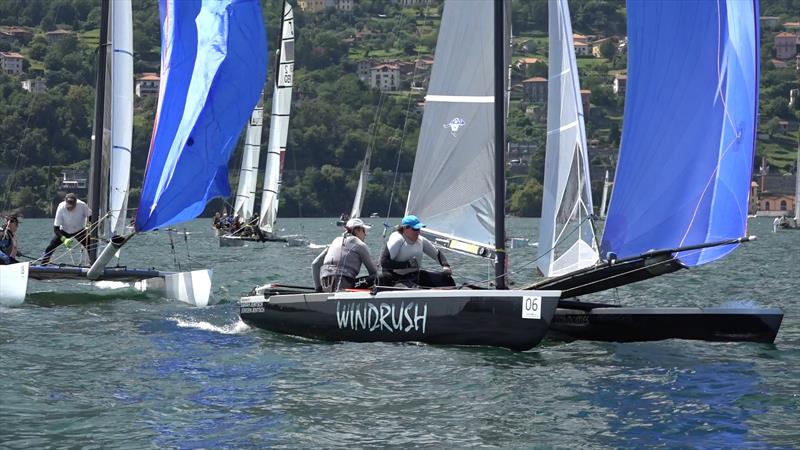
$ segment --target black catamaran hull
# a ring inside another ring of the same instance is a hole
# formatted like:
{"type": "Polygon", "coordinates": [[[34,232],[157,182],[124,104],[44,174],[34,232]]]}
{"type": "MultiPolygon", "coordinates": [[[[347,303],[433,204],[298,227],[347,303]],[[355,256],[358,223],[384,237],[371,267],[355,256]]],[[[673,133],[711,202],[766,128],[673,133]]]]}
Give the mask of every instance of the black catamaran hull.
{"type": "Polygon", "coordinates": [[[220,247],[238,247],[243,246],[247,243],[274,242],[287,242],[287,238],[278,236],[266,235],[260,238],[256,236],[245,236],[227,235],[219,236],[219,241],[220,247]]]}
{"type": "Polygon", "coordinates": [[[751,342],[770,343],[774,342],[782,321],[783,313],[779,308],[701,308],[692,307],[680,308],[668,308],[596,307],[585,310],[559,307],[553,319],[548,337],[555,339],[624,342],[654,341],[669,339],[682,339],[727,342],[751,342]]]}
{"type": "Polygon", "coordinates": [[[367,292],[346,292],[331,294],[297,294],[243,297],[240,303],[240,314],[243,321],[252,326],[276,332],[329,341],[382,342],[422,342],[431,344],[504,347],[521,352],[535,347],[546,334],[558,303],[559,291],[482,291],[418,290],[383,292],[374,295],[367,292]]]}

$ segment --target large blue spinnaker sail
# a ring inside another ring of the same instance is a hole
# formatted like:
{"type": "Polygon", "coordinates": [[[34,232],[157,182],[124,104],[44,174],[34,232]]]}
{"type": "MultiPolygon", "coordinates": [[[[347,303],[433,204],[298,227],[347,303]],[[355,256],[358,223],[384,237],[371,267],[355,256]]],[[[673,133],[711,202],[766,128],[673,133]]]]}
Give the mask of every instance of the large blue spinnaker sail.
{"type": "Polygon", "coordinates": [[[146,231],[191,219],[200,214],[209,200],[218,196],[229,196],[230,190],[227,175],[228,160],[265,83],[267,61],[266,50],[266,37],[259,0],[159,0],[162,29],[162,65],[158,108],[136,224],[137,231],[146,231]]]}
{"type": "MultiPolygon", "coordinates": [[[[670,1],[628,0],[628,77],[622,143],[613,193],[601,247],[603,257],[612,251],[619,258],[635,256],[654,249],[667,249],[737,238],[745,235],[757,120],[759,69],[758,2],[748,0],[690,1],[670,1]]],[[[680,253],[677,258],[686,266],[700,265],[718,259],[734,249],[734,244],[680,253]]]]}

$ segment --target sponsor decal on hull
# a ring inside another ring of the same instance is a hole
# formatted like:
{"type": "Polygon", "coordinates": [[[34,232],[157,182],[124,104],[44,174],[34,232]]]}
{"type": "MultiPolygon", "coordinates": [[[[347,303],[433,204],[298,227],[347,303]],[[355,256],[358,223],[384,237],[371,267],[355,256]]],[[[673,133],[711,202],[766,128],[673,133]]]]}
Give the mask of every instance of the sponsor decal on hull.
{"type": "Polygon", "coordinates": [[[337,301],[336,313],[339,329],[347,329],[352,330],[401,332],[420,331],[424,334],[426,330],[427,314],[427,304],[413,302],[401,303],[399,307],[393,304],[381,303],[377,305],[370,302],[354,302],[348,303],[337,301]]]}

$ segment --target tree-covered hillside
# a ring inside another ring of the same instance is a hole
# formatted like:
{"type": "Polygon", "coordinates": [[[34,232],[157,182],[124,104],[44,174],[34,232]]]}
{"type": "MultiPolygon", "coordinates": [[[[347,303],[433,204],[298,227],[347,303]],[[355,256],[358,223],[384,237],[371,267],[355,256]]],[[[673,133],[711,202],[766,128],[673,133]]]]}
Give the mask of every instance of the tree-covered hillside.
{"type": "MultiPolygon", "coordinates": [[[[303,12],[296,6],[295,84],[280,215],[331,216],[349,209],[363,157],[368,146],[374,147],[373,168],[364,210],[385,214],[392,198],[392,215],[403,211],[422,114],[417,103],[423,98],[426,75],[405,76],[398,91],[381,92],[358,78],[359,63],[370,60],[409,63],[433,54],[441,11],[441,1],[431,1],[432,6],[402,8],[390,0],[356,0],[353,11],[303,12]]],[[[46,216],[59,196],[61,171],[88,168],[94,96],[94,63],[100,11],[98,0],[0,0],[0,31],[14,28],[28,31],[12,38],[0,38],[0,51],[22,54],[24,75],[0,74],[0,211],[18,210],[29,216],[46,216]],[[34,95],[21,88],[21,81],[38,77],[47,81],[47,92],[34,95]],[[53,30],[67,30],[59,40],[52,37],[53,30]]],[[[524,58],[538,58],[535,63],[514,66],[512,98],[508,127],[509,142],[534,149],[520,165],[509,167],[508,210],[515,215],[539,214],[545,133],[545,104],[527,102],[523,94],[522,80],[547,74],[547,1],[513,1],[514,63],[524,58]]],[[[591,90],[591,112],[588,116],[587,130],[593,166],[613,168],[622,128],[623,99],[612,92],[614,77],[625,72],[624,40],[626,24],[624,1],[585,0],[571,2],[574,32],[596,39],[613,38],[598,44],[601,56],[579,57],[581,88],[591,90]]],[[[786,21],[800,21],[800,0],[762,0],[760,14],[779,17],[778,28],[762,31],[761,137],[757,151],[778,173],[794,171],[794,135],[800,106],[789,107],[789,90],[800,87],[800,74],[791,63],[787,69],[774,63],[774,38],[786,21]],[[781,128],[788,122],[790,133],[781,128]]],[[[159,71],[160,33],[157,0],[133,1],[135,73],[159,71]]],[[[146,161],[156,104],[154,97],[136,98],[131,206],[135,207],[146,161]]],[[[261,0],[271,41],[277,34],[281,1],[261,0]]],[[[230,162],[231,184],[235,186],[241,152],[237,150],[230,162]]]]}

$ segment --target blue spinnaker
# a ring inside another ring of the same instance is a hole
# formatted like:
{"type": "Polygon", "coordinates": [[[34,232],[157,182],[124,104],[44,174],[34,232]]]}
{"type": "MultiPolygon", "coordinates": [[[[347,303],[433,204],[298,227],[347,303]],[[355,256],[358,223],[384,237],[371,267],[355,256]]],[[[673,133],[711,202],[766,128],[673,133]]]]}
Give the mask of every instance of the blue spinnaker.
{"type": "MultiPolygon", "coordinates": [[[[676,1],[628,0],[628,77],[622,142],[613,193],[601,247],[601,256],[613,252],[620,258],[635,256],[651,250],[676,248],[745,236],[757,120],[759,70],[758,3],[750,0],[710,0],[676,1]]],[[[695,266],[716,260],[734,249],[734,244],[677,254],[683,265],[695,266]]]]}
{"type": "Polygon", "coordinates": [[[231,194],[227,174],[228,160],[265,83],[267,59],[266,52],[266,37],[259,0],[159,0],[162,29],[162,65],[158,108],[136,222],[136,231],[145,231],[192,219],[201,213],[210,199],[231,194]]]}

